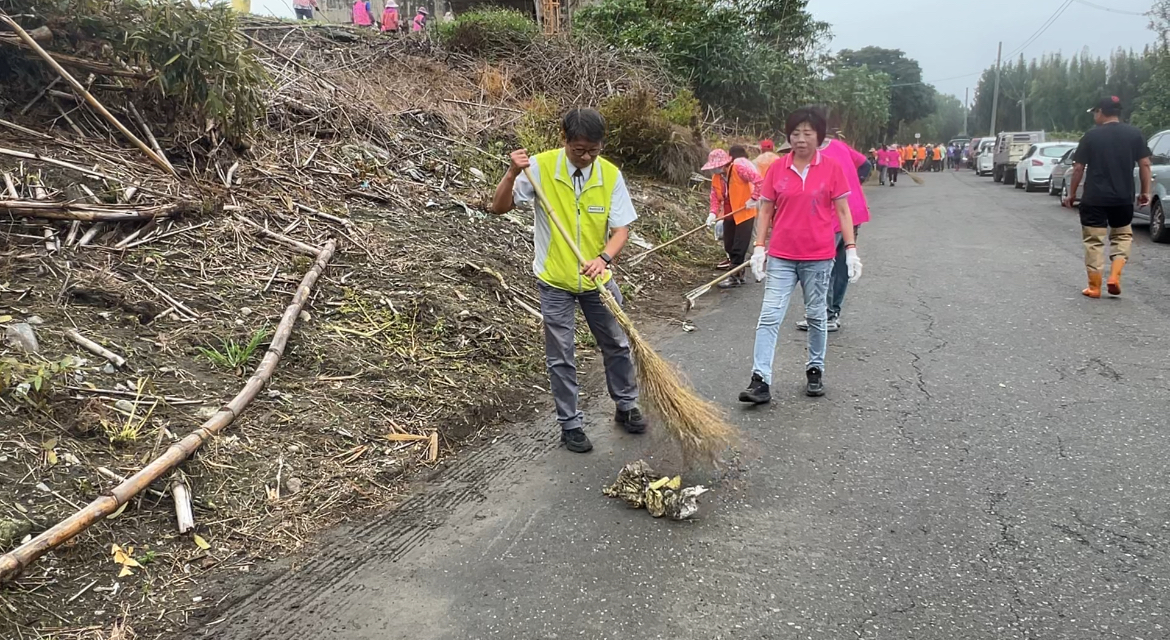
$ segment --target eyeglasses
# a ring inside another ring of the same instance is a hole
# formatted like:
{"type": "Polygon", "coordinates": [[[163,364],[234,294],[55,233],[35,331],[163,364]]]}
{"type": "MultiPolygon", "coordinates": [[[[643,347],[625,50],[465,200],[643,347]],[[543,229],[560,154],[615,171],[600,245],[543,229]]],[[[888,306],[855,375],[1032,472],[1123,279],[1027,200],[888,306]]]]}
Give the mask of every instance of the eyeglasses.
{"type": "Polygon", "coordinates": [[[567,148],[573,156],[580,158],[586,157],[597,158],[603,149],[603,145],[592,146],[588,147],[576,146],[571,145],[567,148]]]}

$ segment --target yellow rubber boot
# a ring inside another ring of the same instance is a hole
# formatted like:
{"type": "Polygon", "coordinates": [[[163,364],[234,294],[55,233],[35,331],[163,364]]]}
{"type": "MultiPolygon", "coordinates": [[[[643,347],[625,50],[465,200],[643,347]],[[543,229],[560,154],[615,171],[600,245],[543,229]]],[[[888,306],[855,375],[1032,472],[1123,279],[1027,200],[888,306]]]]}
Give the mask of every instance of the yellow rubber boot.
{"type": "Polygon", "coordinates": [[[1088,273],[1088,280],[1089,286],[1082,291],[1083,295],[1092,298],[1101,298],[1101,293],[1102,275],[1100,272],[1090,271],[1088,273]]]}

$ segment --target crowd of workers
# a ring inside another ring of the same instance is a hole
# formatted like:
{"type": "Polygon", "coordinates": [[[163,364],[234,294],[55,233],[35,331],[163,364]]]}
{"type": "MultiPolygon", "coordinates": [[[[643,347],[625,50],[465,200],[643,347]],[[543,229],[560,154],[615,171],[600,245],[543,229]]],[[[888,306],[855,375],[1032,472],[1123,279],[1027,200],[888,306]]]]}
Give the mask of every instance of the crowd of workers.
{"type": "MultiPolygon", "coordinates": [[[[355,0],[351,8],[350,22],[357,26],[375,29],[385,33],[398,33],[405,30],[396,0],[386,0],[379,20],[371,0],[355,0]]],[[[318,0],[293,0],[293,8],[298,20],[310,20],[314,18],[314,12],[319,10],[318,0]]],[[[430,14],[426,6],[419,6],[410,26],[411,32],[422,32],[426,30],[430,14]]],[[[454,14],[448,10],[441,19],[445,22],[454,21],[454,14]]]]}
{"type": "Polygon", "coordinates": [[[940,172],[946,169],[958,170],[963,163],[963,149],[955,143],[947,144],[933,144],[889,145],[879,148],[870,149],[870,160],[879,170],[879,184],[892,186],[896,184],[898,173],[902,171],[925,172],[940,172]]]}

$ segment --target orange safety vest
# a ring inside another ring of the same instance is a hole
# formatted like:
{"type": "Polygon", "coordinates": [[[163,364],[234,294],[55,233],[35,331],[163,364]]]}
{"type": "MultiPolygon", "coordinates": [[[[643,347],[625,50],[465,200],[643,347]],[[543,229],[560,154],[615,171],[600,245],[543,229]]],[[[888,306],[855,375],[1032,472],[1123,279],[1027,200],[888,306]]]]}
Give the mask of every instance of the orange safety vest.
{"type": "Polygon", "coordinates": [[[925,147],[920,146],[917,150],[917,160],[925,160],[926,156],[926,151],[925,147]]]}
{"type": "MultiPolygon", "coordinates": [[[[734,162],[726,167],[725,173],[713,175],[712,187],[723,202],[722,209],[716,216],[720,217],[743,208],[752,195],[752,184],[739,176],[735,169],[734,162]],[[726,175],[730,175],[730,190],[725,185],[726,175]]],[[[756,209],[744,209],[730,218],[737,224],[753,219],[756,215],[756,209]]]]}
{"type": "Polygon", "coordinates": [[[934,155],[933,159],[937,161],[942,160],[942,147],[935,147],[934,151],[934,155]]]}

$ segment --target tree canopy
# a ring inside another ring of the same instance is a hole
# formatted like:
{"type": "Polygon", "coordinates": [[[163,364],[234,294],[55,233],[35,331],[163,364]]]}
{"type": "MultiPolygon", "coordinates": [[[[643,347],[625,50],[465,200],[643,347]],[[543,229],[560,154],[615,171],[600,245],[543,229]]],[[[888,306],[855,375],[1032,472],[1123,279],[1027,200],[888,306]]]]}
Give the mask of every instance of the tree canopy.
{"type": "Polygon", "coordinates": [[[843,49],[838,55],[839,62],[844,66],[865,67],[873,71],[881,72],[888,76],[890,83],[890,101],[889,117],[886,128],[888,136],[893,136],[901,123],[922,119],[933,113],[935,108],[934,93],[933,87],[923,83],[921,67],[917,61],[907,57],[901,50],[876,47],[871,46],[857,50],[843,49]]]}

